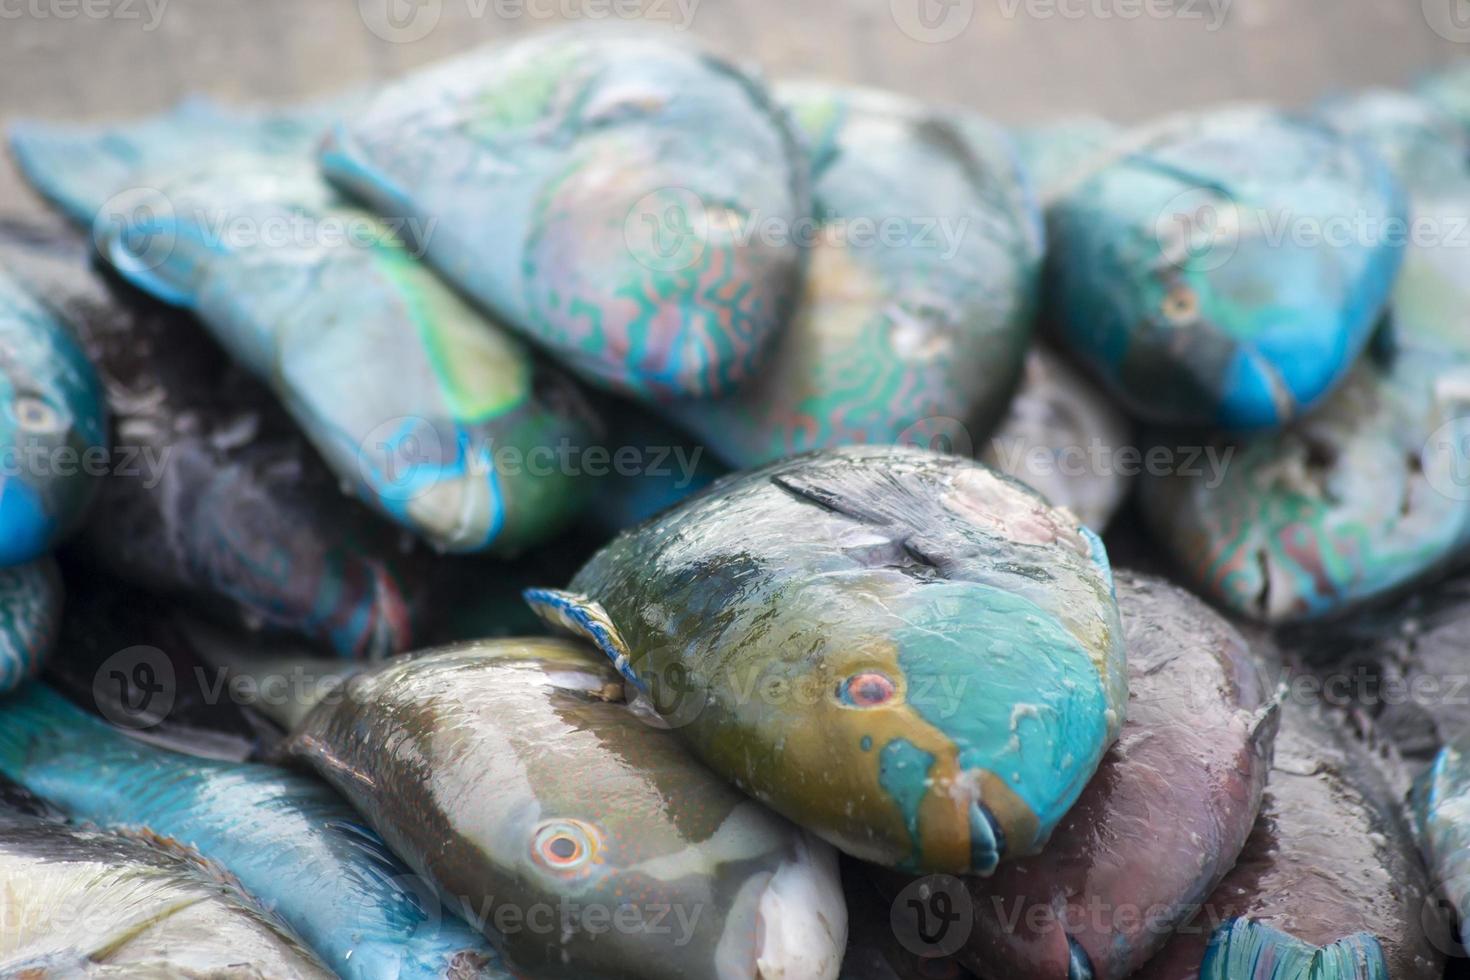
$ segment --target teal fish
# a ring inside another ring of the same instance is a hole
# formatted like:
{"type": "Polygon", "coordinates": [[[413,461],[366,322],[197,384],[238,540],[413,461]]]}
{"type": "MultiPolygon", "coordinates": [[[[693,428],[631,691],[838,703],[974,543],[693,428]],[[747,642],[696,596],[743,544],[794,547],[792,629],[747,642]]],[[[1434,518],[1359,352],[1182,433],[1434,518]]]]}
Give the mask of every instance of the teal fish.
{"type": "Polygon", "coordinates": [[[1124,646],[1106,553],[1097,537],[1017,483],[963,458],[903,447],[851,447],[815,452],[718,481],[704,493],[615,538],[578,571],[567,591],[531,590],[527,598],[554,625],[591,638],[696,754],[724,777],[855,857],[903,869],[988,873],[1003,859],[1036,852],[1078,796],[1123,722],[1126,696],[1124,646]]]}
{"type": "Polygon", "coordinates": [[[313,679],[301,697],[262,706],[290,728],[284,752],[310,765],[349,798],[406,862],[500,947],[510,962],[532,976],[592,980],[835,980],[847,931],[835,852],[724,783],[692,758],[670,733],[647,725],[624,702],[623,678],[597,651],[564,638],[483,640],[410,655],[350,673],[296,661],[235,666],[265,691],[267,679],[300,670],[313,679]]]}
{"type": "Polygon", "coordinates": [[[64,588],[53,559],[46,557],[23,565],[0,567],[0,693],[9,692],[39,672],[55,646],[61,621],[64,588]]]}
{"type": "Polygon", "coordinates": [[[1218,474],[1204,468],[1143,476],[1140,488],[1144,512],[1160,541],[1198,590],[1241,615],[1268,622],[1300,620],[1342,612],[1443,570],[1470,548],[1470,490],[1465,481],[1466,449],[1470,442],[1470,250],[1453,237],[1470,205],[1470,137],[1427,103],[1400,94],[1371,93],[1329,108],[1331,122],[1369,141],[1398,173],[1411,196],[1413,220],[1440,234],[1411,241],[1380,338],[1340,388],[1311,414],[1278,433],[1242,438],[1188,431],[1161,431],[1149,436],[1156,446],[1198,446],[1227,463],[1218,474]]]}
{"type": "Polygon", "coordinates": [[[1367,149],[1320,122],[1262,108],[1236,106],[1173,117],[1119,138],[1048,204],[1047,293],[1058,335],[1136,415],[1148,422],[1243,430],[1276,428],[1312,409],[1340,383],[1369,340],[1398,273],[1404,242],[1382,232],[1405,217],[1404,195],[1387,166],[1367,149]]]}
{"type": "Polygon", "coordinates": [[[595,385],[653,400],[719,395],[757,377],[768,345],[784,323],[798,282],[802,251],[793,227],[808,216],[807,165],[784,117],[759,83],[729,64],[690,47],[651,37],[552,32],[470,53],[390,85],[334,127],[321,155],[326,175],[385,214],[412,217],[434,232],[421,240],[425,256],[445,277],[595,385]]]}
{"type": "Polygon", "coordinates": [[[96,489],[95,467],[107,461],[107,414],[96,372],[65,324],[0,267],[0,566],[23,564],[43,556],[80,523],[96,489]]]}
{"type": "Polygon", "coordinates": [[[526,347],[470,306],[415,258],[394,226],[342,202],[317,173],[309,152],[319,123],[314,113],[258,114],[193,102],[161,117],[118,127],[15,126],[12,145],[28,177],[77,221],[94,222],[100,251],[121,275],[159,298],[189,308],[238,363],[270,385],[344,486],[359,498],[443,550],[514,554],[547,539],[576,516],[583,502],[583,486],[554,465],[538,465],[534,452],[584,442],[594,427],[571,383],[535,359],[526,347]]]}
{"type": "Polygon", "coordinates": [[[1449,902],[1459,920],[1461,942],[1470,940],[1470,866],[1470,737],[1462,736],[1441,749],[1430,767],[1415,783],[1411,796],[1411,804],[1417,827],[1420,847],[1433,883],[1449,902]]]}
{"type": "Polygon", "coordinates": [[[470,927],[441,908],[435,898],[331,788],[311,778],[262,765],[196,758],[149,746],[111,729],[40,684],[34,684],[0,703],[0,773],[60,807],[73,817],[107,829],[147,831],[189,847],[229,871],[250,893],[287,923],[333,970],[348,980],[425,978],[429,980],[509,980],[496,955],[470,927]]]}
{"type": "Polygon", "coordinates": [[[1012,133],[1024,168],[1030,177],[1044,203],[1057,193],[1063,192],[1096,162],[1101,160],[1107,146],[1124,132],[1119,126],[1100,118],[1091,116],[1076,116],[1014,129],[1012,133]]]}
{"type": "Polygon", "coordinates": [[[0,810],[0,894],[4,894],[4,918],[0,925],[0,972],[9,977],[208,977],[217,980],[329,980],[335,975],[272,916],[261,910],[223,871],[170,841],[146,835],[129,835],[70,827],[59,821],[8,806],[0,810]]]}
{"type": "Polygon", "coordinates": [[[1470,64],[1461,61],[1426,78],[1419,87],[1420,94],[1454,119],[1463,127],[1470,131],[1470,64]]]}
{"type": "Polygon", "coordinates": [[[954,429],[988,432],[1003,413],[1017,382],[1032,330],[1040,280],[1042,237],[1040,213],[1007,134],[980,118],[936,109],[888,92],[804,84],[779,87],[776,92],[812,144],[815,211],[808,270],[795,315],[776,343],[769,367],[730,398],[668,406],[670,417],[695,432],[730,464],[743,467],[763,464],[796,452],[849,444],[928,443],[954,429]]]}

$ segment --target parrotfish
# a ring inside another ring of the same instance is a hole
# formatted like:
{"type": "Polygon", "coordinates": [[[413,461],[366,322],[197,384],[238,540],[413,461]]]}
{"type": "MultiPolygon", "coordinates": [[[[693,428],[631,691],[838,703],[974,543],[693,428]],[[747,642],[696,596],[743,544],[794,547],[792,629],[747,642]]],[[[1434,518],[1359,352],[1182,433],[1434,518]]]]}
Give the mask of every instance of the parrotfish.
{"type": "Polygon", "coordinates": [[[784,323],[798,283],[802,252],[796,225],[808,217],[807,164],[783,114],[759,83],[733,66],[695,49],[656,38],[554,32],[470,53],[393,83],[334,127],[320,157],[327,176],[386,215],[410,216],[431,232],[420,240],[424,255],[445,277],[595,385],[653,400],[718,395],[756,377],[770,341],[784,323]]]}
{"type": "MultiPolygon", "coordinates": [[[[1232,867],[1255,823],[1267,774],[1278,709],[1238,632],[1197,598],[1158,579],[1120,571],[1116,581],[1128,655],[1129,715],[1119,739],[1041,854],[1004,865],[990,878],[965,878],[974,925],[956,957],[980,976],[1120,980],[1142,966],[1195,911],[1232,867]]],[[[890,881],[894,893],[905,883],[890,881]]]]}
{"type": "Polygon", "coordinates": [[[1099,117],[1076,116],[1013,129],[1012,133],[1024,168],[1044,205],[1053,195],[1064,191],[1100,157],[1110,143],[1124,132],[1120,127],[1099,117]]]}
{"type": "Polygon", "coordinates": [[[1332,121],[1371,142],[1395,168],[1412,196],[1413,220],[1431,230],[1428,238],[1414,232],[1383,330],[1343,386],[1310,415],[1279,433],[1239,439],[1190,431],[1158,432],[1149,437],[1156,445],[1200,447],[1230,461],[1217,476],[1199,468],[1143,476],[1140,489],[1145,511],[1161,542],[1200,591],[1238,614],[1273,623],[1344,611],[1442,570],[1470,547],[1470,493],[1464,468],[1470,435],[1470,251],[1454,235],[1470,205],[1470,140],[1430,106],[1406,96],[1373,94],[1332,109],[1332,121]]]}
{"type": "Polygon", "coordinates": [[[511,976],[479,934],[441,907],[434,895],[331,788],[312,778],[263,765],[194,758],[137,742],[95,719],[42,684],[33,684],[0,703],[0,773],[79,818],[107,829],[146,831],[190,847],[230,872],[248,892],[279,916],[337,973],[350,980],[429,978],[502,980],[511,976]]]}
{"type": "Polygon", "coordinates": [[[980,118],[936,109],[887,92],[803,84],[776,89],[812,145],[815,212],[807,274],[795,316],[776,342],[769,367],[730,398],[669,406],[670,416],[696,433],[733,466],[761,465],[795,452],[848,444],[915,442],[991,430],[1012,395],[1031,334],[1039,288],[1042,247],[1041,216],[1007,134],[980,118]]]}
{"type": "Polygon", "coordinates": [[[990,873],[999,861],[1036,852],[1081,792],[1122,723],[1126,698],[1125,653],[1107,557],[1099,538],[1031,491],[974,461],[912,448],[871,446],[818,451],[729,478],[606,544],[573,578],[568,591],[532,590],[526,597],[553,624],[594,640],[649,705],[708,766],[778,811],[860,859],[905,870],[990,873]]]}
{"type": "Polygon", "coordinates": [[[1441,750],[1430,767],[1415,783],[1411,796],[1411,804],[1422,854],[1427,864],[1436,893],[1447,900],[1460,924],[1460,941],[1470,940],[1470,866],[1470,761],[1470,738],[1461,736],[1441,750]]]}
{"type": "Polygon", "coordinates": [[[0,566],[0,694],[11,691],[39,672],[56,645],[62,616],[63,586],[54,561],[47,556],[23,565],[0,566]]]}
{"type": "Polygon", "coordinates": [[[1402,239],[1381,233],[1406,215],[1403,193],[1387,166],[1366,148],[1317,121],[1250,106],[1234,106],[1173,117],[1119,138],[1048,205],[1047,311],[1065,345],[1090,366],[1134,414],[1151,423],[1211,426],[1239,430],[1275,428],[1309,411],[1338,385],[1366,345],[1392,289],[1402,256],[1402,239]]]}
{"type": "Polygon", "coordinates": [[[207,977],[216,980],[329,980],[335,975],[293,935],[242,892],[226,873],[173,842],[153,837],[81,829],[7,805],[0,812],[0,894],[4,894],[4,917],[0,924],[0,973],[9,977],[207,977]]]}
{"type": "Polygon", "coordinates": [[[97,487],[92,471],[98,456],[106,457],[107,433],[106,407],[96,372],[67,326],[0,265],[0,566],[20,565],[45,555],[81,522],[97,487]]]}
{"type": "Polygon", "coordinates": [[[1035,489],[1055,506],[1066,508],[1094,531],[1103,532],[1133,486],[1133,471],[1119,453],[1134,444],[1128,419],[1101,390],[1048,347],[1037,347],[1028,353],[1020,388],[1012,399],[1007,414],[978,455],[981,460],[1035,489]]]}
{"type": "Polygon", "coordinates": [[[1399,803],[1373,753],[1353,741],[1313,707],[1286,701],[1260,816],[1234,868],[1206,900],[1194,920],[1181,927],[1163,949],[1134,976],[1139,980],[1397,980],[1438,980],[1443,970],[1442,940],[1447,938],[1399,803]]]}
{"type": "MultiPolygon", "coordinates": [[[[847,931],[835,851],[725,784],[690,756],[672,735],[646,723],[625,703],[623,678],[599,652],[559,637],[470,642],[397,658],[385,664],[322,674],[297,698],[267,702],[261,708],[290,728],[283,752],[307,763],[349,798],[391,847],[502,949],[511,964],[533,976],[620,980],[834,980],[847,931]]],[[[296,669],[311,677],[312,662],[267,662],[234,667],[260,683],[296,669]]]]}
{"type": "Polygon", "coordinates": [[[315,112],[259,114],[193,102],[159,118],[113,127],[16,125],[12,145],[27,176],[76,220],[92,224],[100,252],[121,275],[157,298],[191,310],[237,362],[271,388],[349,492],[443,550],[513,554],[545,540],[575,517],[582,503],[582,485],[556,467],[529,466],[532,450],[584,442],[594,426],[571,382],[536,360],[525,346],[470,306],[415,258],[395,225],[344,204],[317,173],[310,151],[317,130],[315,112]]]}
{"type": "Polygon", "coordinates": [[[68,319],[100,372],[110,410],[116,446],[94,508],[77,539],[76,553],[101,568],[153,592],[188,600],[246,625],[296,633],[347,657],[374,659],[411,647],[421,603],[413,582],[420,560],[399,555],[398,531],[356,502],[344,500],[333,477],[265,387],[238,369],[186,316],[129,288],[91,266],[87,237],[61,223],[0,221],[0,262],[68,319]]]}
{"type": "Polygon", "coordinates": [[[585,522],[603,538],[639,523],[697,493],[730,471],[705,446],[652,414],[608,399],[602,417],[608,420],[606,445],[601,449],[603,464],[585,522]]]}

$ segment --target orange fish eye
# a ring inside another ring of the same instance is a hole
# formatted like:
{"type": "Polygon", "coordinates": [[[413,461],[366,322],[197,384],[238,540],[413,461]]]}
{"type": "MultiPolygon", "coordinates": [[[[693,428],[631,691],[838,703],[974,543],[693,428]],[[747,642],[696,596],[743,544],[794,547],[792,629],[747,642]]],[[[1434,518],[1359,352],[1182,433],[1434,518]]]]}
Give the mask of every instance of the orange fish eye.
{"type": "Polygon", "coordinates": [[[579,869],[596,860],[600,849],[600,835],[594,827],[577,820],[555,820],[543,824],[536,832],[533,844],[533,857],[537,862],[554,871],[563,872],[579,869]]]}
{"type": "Polygon", "coordinates": [[[839,688],[839,700],[846,705],[861,708],[877,707],[890,701],[896,695],[896,688],[892,680],[881,673],[869,671],[852,675],[839,688]]]}

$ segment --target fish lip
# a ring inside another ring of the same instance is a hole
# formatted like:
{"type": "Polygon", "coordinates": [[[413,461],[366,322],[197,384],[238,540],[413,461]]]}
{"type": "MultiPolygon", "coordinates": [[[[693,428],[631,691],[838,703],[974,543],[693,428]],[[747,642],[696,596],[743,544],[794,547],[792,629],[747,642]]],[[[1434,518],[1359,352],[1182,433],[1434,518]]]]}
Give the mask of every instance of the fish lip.
{"type": "Polygon", "coordinates": [[[761,891],[757,906],[757,936],[753,980],[837,980],[847,941],[846,903],[840,881],[836,853],[831,846],[802,831],[796,836],[794,854],[784,859],[761,891]]]}
{"type": "Polygon", "coordinates": [[[1006,848],[1006,836],[994,814],[981,801],[973,800],[970,806],[969,818],[970,826],[970,860],[972,873],[985,875],[993,872],[1006,848]]]}

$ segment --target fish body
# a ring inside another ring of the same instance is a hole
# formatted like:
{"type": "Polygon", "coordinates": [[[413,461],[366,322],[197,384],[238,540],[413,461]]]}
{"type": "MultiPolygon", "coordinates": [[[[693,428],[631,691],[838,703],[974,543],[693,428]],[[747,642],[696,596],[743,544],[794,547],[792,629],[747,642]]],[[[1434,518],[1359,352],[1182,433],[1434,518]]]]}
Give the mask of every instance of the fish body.
{"type": "Polygon", "coordinates": [[[190,757],[137,742],[85,713],[38,683],[0,703],[0,772],[73,816],[106,829],[145,830],[187,846],[229,871],[245,889],[283,920],[336,972],[345,978],[506,978],[495,954],[471,928],[440,908],[431,894],[331,788],[314,779],[266,766],[190,757]]]}
{"type": "Polygon", "coordinates": [[[604,452],[608,465],[600,467],[601,477],[588,509],[586,522],[601,538],[633,526],[699,492],[730,471],[709,448],[652,414],[627,404],[613,405],[610,399],[605,401],[608,437],[604,452]]]}
{"type": "Polygon", "coordinates": [[[1011,130],[1023,165],[1044,203],[1058,193],[1065,192],[1073,181],[1081,178],[1101,156],[1108,144],[1125,132],[1122,128],[1099,117],[1077,115],[1011,130]]]}
{"type": "Polygon", "coordinates": [[[63,585],[54,561],[48,556],[23,565],[0,566],[0,693],[10,692],[40,671],[56,645],[62,618],[63,585]]]}
{"type": "Polygon", "coordinates": [[[380,211],[433,223],[423,254],[445,277],[595,385],[653,400],[718,395],[756,377],[768,344],[782,326],[797,285],[802,253],[792,229],[808,212],[805,162],[783,115],[759,84],[729,64],[693,49],[654,38],[554,32],[467,54],[394,83],[334,127],[321,155],[326,175],[380,211]]]}
{"type": "Polygon", "coordinates": [[[1130,421],[1096,385],[1047,347],[1037,346],[1027,353],[1021,383],[1005,415],[977,458],[1036,490],[1054,506],[1064,507],[1095,532],[1102,534],[1133,485],[1132,475],[1117,454],[1134,443],[1130,421]]]}
{"type": "Polygon", "coordinates": [[[105,458],[107,442],[106,407],[95,370],[65,324],[0,265],[0,566],[19,565],[42,557],[80,523],[97,487],[93,474],[98,455],[105,458]]]}
{"type": "Polygon", "coordinates": [[[855,857],[901,869],[990,872],[998,861],[1038,850],[1085,785],[1122,722],[1126,692],[1123,642],[1107,559],[1099,540],[1032,492],[970,460],[902,447],[849,447],[812,453],[718,481],[705,492],[612,540],[577,573],[566,592],[534,589],[527,597],[551,623],[593,639],[695,753],[724,777],[855,857]]]}
{"type": "Polygon", "coordinates": [[[342,499],[338,483],[263,384],[233,366],[219,347],[181,312],[139,294],[93,267],[88,237],[61,222],[19,222],[0,220],[0,261],[72,324],[103,381],[112,422],[115,464],[99,482],[96,507],[80,531],[74,551],[90,563],[156,593],[190,601],[242,624],[296,633],[347,658],[376,659],[399,652],[413,644],[420,602],[414,584],[418,561],[400,553],[399,533],[362,506],[342,499]]]}
{"type": "MultiPolygon", "coordinates": [[[[1199,590],[1241,616],[1276,623],[1340,613],[1446,569],[1470,546],[1470,509],[1464,469],[1464,447],[1470,444],[1470,324],[1467,320],[1470,253],[1451,237],[1411,240],[1380,337],[1339,388],[1311,414],[1278,433],[1240,438],[1172,431],[1151,434],[1155,445],[1199,445],[1228,463],[1217,476],[1194,473],[1145,474],[1140,489],[1145,512],[1158,537],[1199,590]]],[[[1396,167],[1411,198],[1414,222],[1441,229],[1458,227],[1470,203],[1470,142],[1430,105],[1402,96],[1372,94],[1331,108],[1330,120],[1370,144],[1396,167]]]]}
{"type": "Polygon", "coordinates": [[[1399,804],[1375,758],[1313,707],[1289,702],[1284,705],[1260,816],[1236,864],[1205,901],[1197,918],[1181,927],[1158,954],[1134,975],[1140,980],[1431,980],[1442,976],[1444,959],[1434,940],[1440,929],[1426,877],[1399,804]]]}
{"type": "Polygon", "coordinates": [[[221,128],[235,127],[233,138],[219,138],[196,118],[203,110],[196,104],[151,121],[111,129],[28,124],[15,127],[11,140],[27,176],[58,203],[96,198],[98,207],[73,217],[102,216],[95,233],[101,253],[121,275],[159,298],[190,309],[238,364],[270,386],[342,484],[360,499],[443,550],[514,554],[547,538],[574,518],[582,503],[582,486],[555,464],[556,446],[581,444],[593,427],[571,383],[534,359],[526,347],[470,306],[415,258],[392,225],[344,204],[320,177],[309,153],[311,126],[293,119],[218,108],[221,128]],[[299,143],[283,142],[276,130],[295,124],[302,130],[299,143]]]}
{"type": "Polygon", "coordinates": [[[724,783],[687,754],[672,734],[646,724],[624,702],[622,677],[597,651],[564,638],[482,640],[406,656],[351,674],[343,697],[327,697],[292,723],[284,752],[309,764],[350,799],[397,853],[499,946],[514,966],[536,977],[719,980],[834,980],[847,930],[835,852],[724,783]]]}
{"type": "Polygon", "coordinates": [[[1461,942],[1470,937],[1465,925],[1470,904],[1470,821],[1467,817],[1467,807],[1470,803],[1470,763],[1466,763],[1470,744],[1463,734],[1440,750],[1430,767],[1414,784],[1410,800],[1422,854],[1437,892],[1447,899],[1460,923],[1461,942]]]}
{"type": "Polygon", "coordinates": [[[732,466],[754,467],[800,451],[850,444],[884,444],[990,430],[1005,409],[1019,376],[1038,300],[1042,238],[1040,213],[1007,135],[983,119],[935,109],[882,91],[803,84],[778,88],[776,94],[812,145],[815,216],[807,273],[795,314],[777,341],[768,368],[729,398],[668,406],[670,416],[696,433],[732,466]]]}
{"type": "Polygon", "coordinates": [[[1232,867],[1255,823],[1268,770],[1278,711],[1240,634],[1193,595],[1155,578],[1120,571],[1116,583],[1128,655],[1130,708],[1121,736],[1041,854],[1003,865],[991,878],[966,878],[974,927],[956,957],[979,976],[1120,980],[1142,966],[1195,911],[1232,867]]]}
{"type": "Polygon", "coordinates": [[[1060,339],[1141,419],[1158,424],[1208,426],[1235,430],[1274,429],[1312,409],[1337,386],[1364,348],[1389,296],[1401,262],[1403,240],[1380,232],[1405,218],[1404,195],[1387,166],[1367,149],[1316,121],[1245,105],[1174,117],[1112,143],[1107,156],[1048,205],[1047,292],[1060,339]],[[1352,233],[1359,221],[1370,231],[1352,233]]]}
{"type": "Polygon", "coordinates": [[[0,929],[0,973],[10,976],[113,978],[206,977],[227,980],[326,980],[336,976],[289,931],[252,901],[220,870],[189,851],[162,839],[76,828],[14,807],[0,810],[0,894],[4,894],[4,927],[0,929]]]}

